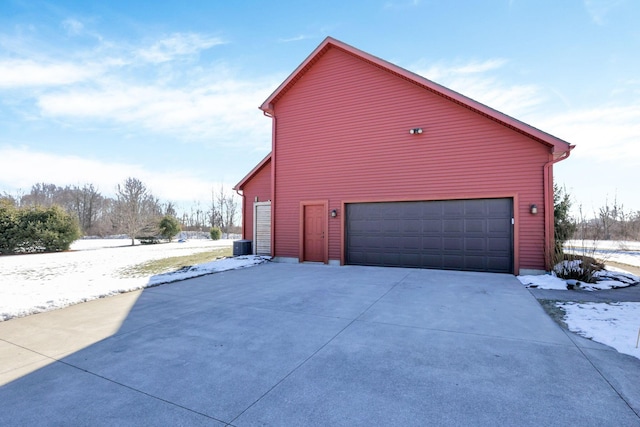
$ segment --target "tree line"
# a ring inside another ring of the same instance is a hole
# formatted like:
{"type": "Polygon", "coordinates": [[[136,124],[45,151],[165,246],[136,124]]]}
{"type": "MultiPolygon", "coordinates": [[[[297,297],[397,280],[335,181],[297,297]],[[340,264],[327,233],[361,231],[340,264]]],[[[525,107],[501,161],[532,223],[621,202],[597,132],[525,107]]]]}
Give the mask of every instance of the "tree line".
{"type": "Polygon", "coordinates": [[[604,240],[627,241],[640,241],[640,211],[634,211],[627,209],[614,197],[613,202],[607,199],[604,206],[600,207],[591,217],[587,218],[581,205],[579,211],[577,218],[574,219],[575,225],[575,230],[572,237],[578,240],[604,240]]]}
{"type": "Polygon", "coordinates": [[[212,190],[211,200],[204,206],[199,200],[181,212],[173,202],[159,200],[143,182],[136,178],[130,177],[116,187],[114,197],[103,195],[94,184],[58,186],[52,183],[38,183],[33,185],[28,193],[11,194],[6,191],[0,194],[0,201],[6,206],[11,206],[17,209],[49,208],[57,206],[77,221],[81,235],[104,237],[112,235],[125,234],[132,238],[144,235],[160,234],[160,221],[166,217],[174,218],[181,229],[187,231],[202,231],[207,232],[213,227],[218,227],[225,236],[239,232],[238,222],[240,216],[236,194],[221,187],[217,190],[212,190]]]}

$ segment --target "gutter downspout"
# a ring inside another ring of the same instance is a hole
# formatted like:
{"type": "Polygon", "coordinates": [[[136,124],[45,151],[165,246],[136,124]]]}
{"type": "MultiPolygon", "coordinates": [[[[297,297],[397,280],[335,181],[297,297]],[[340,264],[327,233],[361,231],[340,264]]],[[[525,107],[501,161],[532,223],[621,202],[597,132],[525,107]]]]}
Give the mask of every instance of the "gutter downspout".
{"type": "Polygon", "coordinates": [[[242,239],[246,239],[245,233],[246,227],[246,214],[245,216],[246,210],[246,198],[244,194],[240,192],[240,190],[236,188],[234,188],[235,192],[242,198],[242,214],[243,212],[242,219],[242,239]]]}
{"type": "Polygon", "coordinates": [[[274,112],[273,105],[269,103],[269,110],[263,110],[263,115],[272,119],[272,139],[271,162],[271,237],[271,257],[274,258],[276,253],[275,240],[275,230],[276,196],[275,198],[276,190],[276,137],[276,129],[277,121],[274,112]]]}
{"type": "Polygon", "coordinates": [[[548,161],[544,166],[543,171],[544,187],[545,219],[544,242],[545,240],[545,262],[547,271],[552,270],[552,248],[554,240],[554,219],[553,186],[552,165],[568,158],[575,145],[569,145],[569,149],[563,153],[560,157],[548,161]]]}

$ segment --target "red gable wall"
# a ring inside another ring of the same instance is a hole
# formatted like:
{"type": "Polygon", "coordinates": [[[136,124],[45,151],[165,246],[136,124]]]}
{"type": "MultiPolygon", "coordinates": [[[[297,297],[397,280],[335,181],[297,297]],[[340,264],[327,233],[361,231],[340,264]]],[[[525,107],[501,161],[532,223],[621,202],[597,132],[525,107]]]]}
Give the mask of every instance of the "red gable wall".
{"type": "MultiPolygon", "coordinates": [[[[551,158],[550,149],[542,144],[360,59],[338,48],[332,47],[273,105],[275,133],[273,160],[275,167],[275,256],[299,257],[300,201],[328,199],[328,209],[342,209],[343,202],[397,200],[426,200],[468,198],[513,197],[516,222],[514,233],[516,272],[521,268],[544,269],[544,218],[543,167],[551,158]],[[425,131],[420,135],[409,135],[409,129],[419,127],[425,131]],[[538,205],[538,215],[530,215],[530,204],[538,205]]],[[[329,220],[329,259],[341,260],[341,218],[329,220]]],[[[250,203],[254,200],[245,187],[246,200],[250,203]]],[[[247,218],[245,225],[253,225],[247,218]]]]}

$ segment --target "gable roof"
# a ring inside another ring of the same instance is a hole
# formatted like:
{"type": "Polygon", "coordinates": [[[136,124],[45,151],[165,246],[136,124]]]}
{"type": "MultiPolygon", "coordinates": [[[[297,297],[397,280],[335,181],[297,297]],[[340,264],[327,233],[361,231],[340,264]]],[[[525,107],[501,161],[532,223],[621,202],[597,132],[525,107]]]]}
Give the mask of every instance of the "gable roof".
{"type": "Polygon", "coordinates": [[[267,164],[271,161],[271,152],[257,164],[242,180],[233,187],[233,190],[238,191],[242,190],[245,184],[250,180],[267,164]]]}
{"type": "Polygon", "coordinates": [[[269,115],[274,114],[274,106],[301,77],[330,49],[338,49],[383,70],[433,93],[511,129],[527,136],[549,147],[557,159],[575,147],[567,142],[496,110],[412,72],[362,51],[331,37],[327,37],[284,81],[263,103],[259,108],[269,115]]]}

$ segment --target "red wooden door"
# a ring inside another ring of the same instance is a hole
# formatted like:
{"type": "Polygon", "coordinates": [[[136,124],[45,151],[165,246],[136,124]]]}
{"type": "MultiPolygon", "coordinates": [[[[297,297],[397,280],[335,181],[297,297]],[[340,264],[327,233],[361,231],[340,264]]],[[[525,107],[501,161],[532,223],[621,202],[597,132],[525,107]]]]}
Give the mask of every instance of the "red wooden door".
{"type": "Polygon", "coordinates": [[[308,205],[304,207],[304,257],[303,261],[324,262],[325,242],[325,214],[323,205],[308,205]]]}

